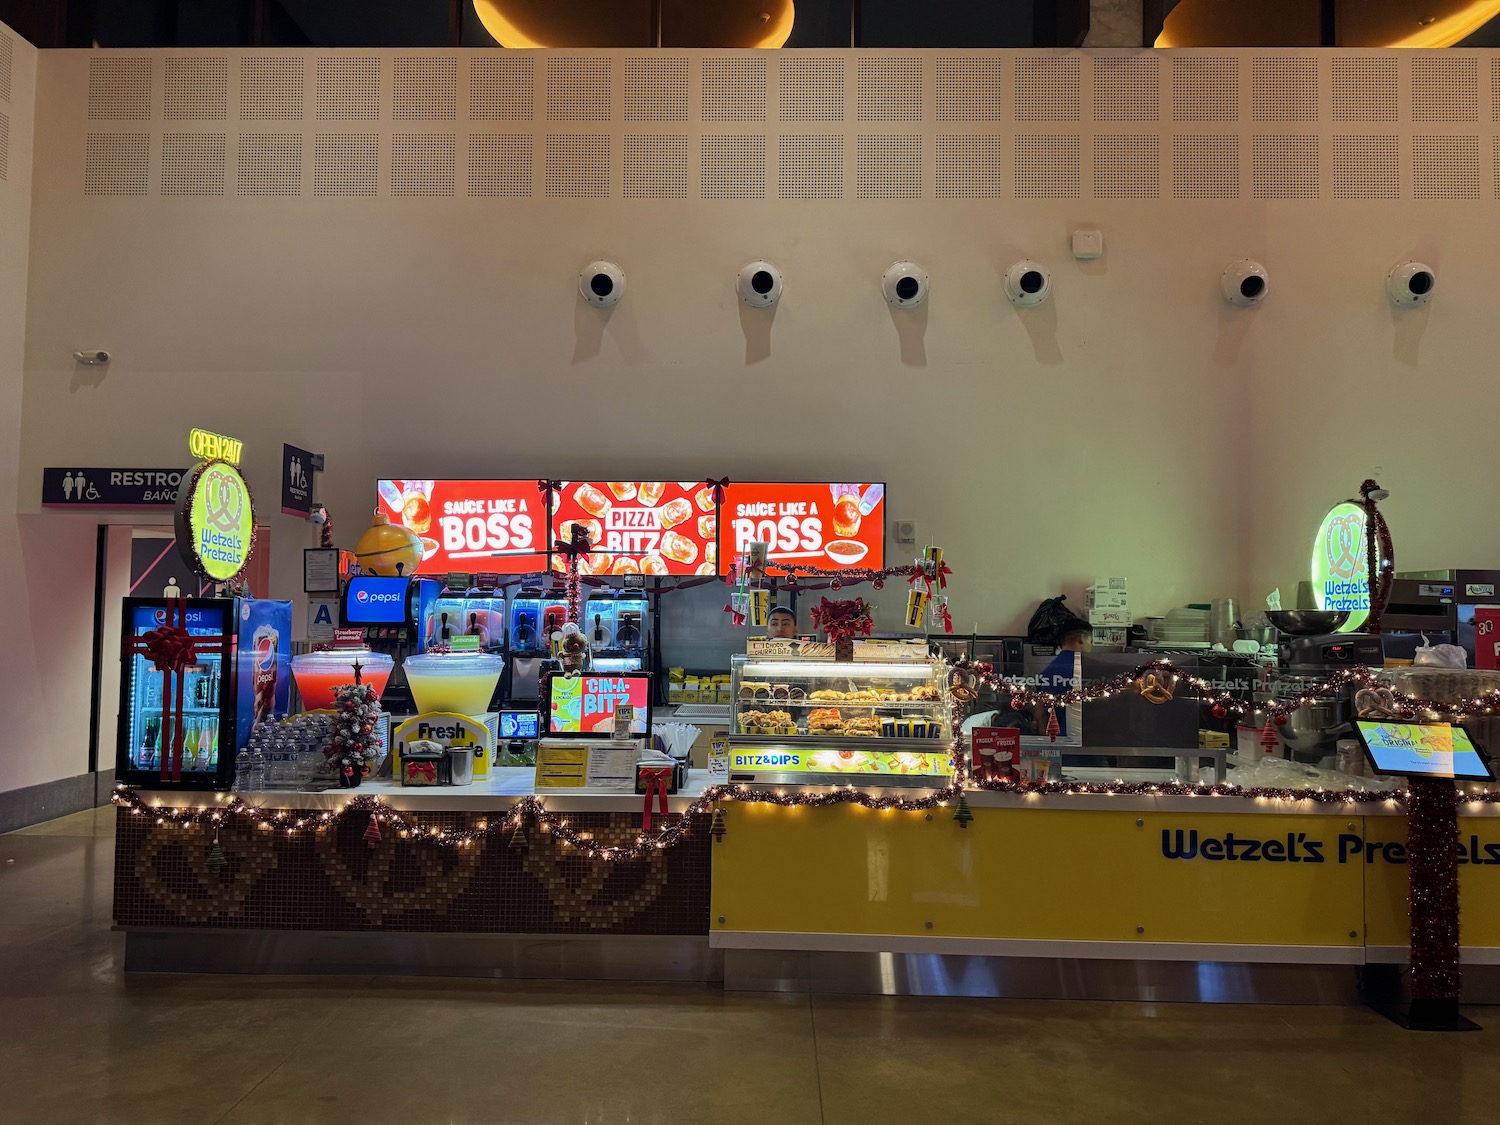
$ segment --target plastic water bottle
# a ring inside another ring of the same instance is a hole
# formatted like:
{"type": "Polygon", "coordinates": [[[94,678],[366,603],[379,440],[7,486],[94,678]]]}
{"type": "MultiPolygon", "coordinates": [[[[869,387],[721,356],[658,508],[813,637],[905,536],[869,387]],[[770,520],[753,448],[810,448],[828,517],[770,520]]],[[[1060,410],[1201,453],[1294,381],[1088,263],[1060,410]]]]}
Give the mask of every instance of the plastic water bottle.
{"type": "Polygon", "coordinates": [[[255,792],[264,790],[266,786],[266,756],[262,745],[258,744],[250,751],[249,782],[246,787],[248,791],[255,792]]]}
{"type": "Polygon", "coordinates": [[[235,763],[236,770],[233,791],[240,793],[248,791],[251,767],[251,756],[248,747],[240,749],[236,756],[235,763]]]}

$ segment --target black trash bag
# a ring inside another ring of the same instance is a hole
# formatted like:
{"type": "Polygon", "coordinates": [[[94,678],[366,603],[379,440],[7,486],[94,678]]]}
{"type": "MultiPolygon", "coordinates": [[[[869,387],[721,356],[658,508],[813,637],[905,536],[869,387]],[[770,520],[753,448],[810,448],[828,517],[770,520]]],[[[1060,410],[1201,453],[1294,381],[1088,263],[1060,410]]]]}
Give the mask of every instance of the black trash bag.
{"type": "Polygon", "coordinates": [[[1030,619],[1026,638],[1027,644],[1057,647],[1067,634],[1089,627],[1065,605],[1066,594],[1054,598],[1043,600],[1030,619]]]}

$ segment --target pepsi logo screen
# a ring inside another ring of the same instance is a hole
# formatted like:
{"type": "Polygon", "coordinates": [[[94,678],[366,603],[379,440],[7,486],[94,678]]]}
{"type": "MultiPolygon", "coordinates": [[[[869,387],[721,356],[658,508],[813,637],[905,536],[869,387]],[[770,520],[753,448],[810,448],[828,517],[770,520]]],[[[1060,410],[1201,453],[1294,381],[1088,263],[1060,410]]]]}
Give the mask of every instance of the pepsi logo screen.
{"type": "Polygon", "coordinates": [[[403,624],[406,620],[406,594],[410,579],[367,576],[350,578],[345,600],[344,618],[348,625],[403,624]]]}

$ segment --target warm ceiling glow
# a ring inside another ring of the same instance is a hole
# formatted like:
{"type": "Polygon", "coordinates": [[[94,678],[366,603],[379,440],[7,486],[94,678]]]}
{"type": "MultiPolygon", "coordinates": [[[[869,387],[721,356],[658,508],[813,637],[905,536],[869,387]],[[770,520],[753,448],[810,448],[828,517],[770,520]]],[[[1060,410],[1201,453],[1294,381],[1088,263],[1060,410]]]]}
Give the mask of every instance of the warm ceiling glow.
{"type": "MultiPolygon", "coordinates": [[[[1233,46],[1318,46],[1320,35],[1316,7],[1301,0],[1258,0],[1250,5],[1237,0],[1183,0],[1168,14],[1155,48],[1233,46]]],[[[1338,5],[1336,31],[1338,46],[1348,48],[1445,48],[1458,43],[1500,15],[1500,0],[1427,0],[1416,6],[1409,0],[1362,0],[1361,4],[1344,0],[1338,5]]]]}
{"type": "Polygon", "coordinates": [[[1411,34],[1382,45],[1399,48],[1438,48],[1451,46],[1477,31],[1500,13],[1500,0],[1474,0],[1458,10],[1425,26],[1419,26],[1411,34]]]}
{"type": "MultiPolygon", "coordinates": [[[[649,4],[640,1],[622,0],[612,4],[568,4],[553,0],[473,0],[474,10],[484,28],[502,47],[514,49],[540,49],[552,47],[609,47],[649,45],[644,36],[650,35],[649,4]]],[[[698,0],[676,5],[667,0],[661,13],[663,41],[675,46],[725,48],[780,48],[789,40],[795,21],[794,0],[740,0],[703,10],[698,0]]]]}
{"type": "Polygon", "coordinates": [[[760,40],[749,45],[755,48],[779,48],[784,46],[792,31],[795,18],[795,6],[792,0],[787,0],[778,18],[768,22],[765,32],[760,40]]]}

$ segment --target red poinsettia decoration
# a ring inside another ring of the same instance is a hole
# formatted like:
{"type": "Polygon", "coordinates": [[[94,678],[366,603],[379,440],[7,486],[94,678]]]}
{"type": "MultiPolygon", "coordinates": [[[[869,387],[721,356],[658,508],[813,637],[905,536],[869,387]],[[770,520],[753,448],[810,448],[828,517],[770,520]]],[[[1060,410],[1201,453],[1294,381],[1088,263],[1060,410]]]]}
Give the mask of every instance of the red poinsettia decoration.
{"type": "Polygon", "coordinates": [[[867,636],[873,631],[872,611],[874,607],[862,598],[831,601],[823,597],[818,605],[811,610],[812,621],[834,642],[851,639],[856,635],[867,636]]]}

